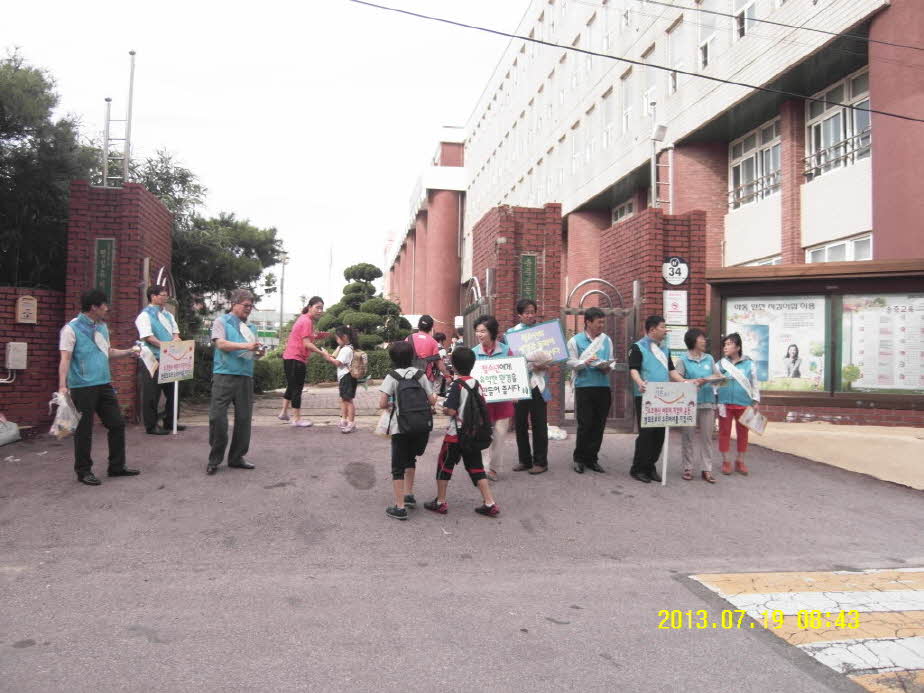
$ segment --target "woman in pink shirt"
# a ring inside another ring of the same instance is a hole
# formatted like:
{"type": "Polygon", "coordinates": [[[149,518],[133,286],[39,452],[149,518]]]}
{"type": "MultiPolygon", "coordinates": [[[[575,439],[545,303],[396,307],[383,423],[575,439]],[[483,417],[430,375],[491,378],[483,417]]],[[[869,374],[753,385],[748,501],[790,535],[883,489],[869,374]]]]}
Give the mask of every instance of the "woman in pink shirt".
{"type": "Polygon", "coordinates": [[[283,421],[290,421],[288,412],[290,405],[293,412],[291,425],[297,427],[310,427],[313,422],[301,418],[301,399],[306,375],[307,361],[311,353],[320,353],[322,350],[314,344],[313,340],[321,336],[314,328],[315,322],[323,315],[324,303],[321,297],[313,296],[294,324],[283,353],[284,370],[287,384],[282,412],[276,417],[283,421]]]}

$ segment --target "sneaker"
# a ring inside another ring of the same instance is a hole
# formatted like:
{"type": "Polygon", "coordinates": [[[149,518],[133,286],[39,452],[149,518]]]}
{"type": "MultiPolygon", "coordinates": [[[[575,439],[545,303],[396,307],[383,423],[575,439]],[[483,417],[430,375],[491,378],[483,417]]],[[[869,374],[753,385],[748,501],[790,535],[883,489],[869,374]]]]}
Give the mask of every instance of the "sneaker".
{"type": "Polygon", "coordinates": [[[399,520],[408,520],[408,515],[406,508],[399,508],[396,506],[390,506],[386,508],[385,514],[389,517],[399,520]]]}
{"type": "Polygon", "coordinates": [[[341,432],[346,434],[354,432],[356,428],[355,422],[348,422],[341,427],[341,432]]]}
{"type": "Polygon", "coordinates": [[[448,514],[448,503],[444,501],[445,502],[439,502],[437,498],[433,500],[424,503],[424,508],[431,511],[441,514],[448,514]]]}
{"type": "Polygon", "coordinates": [[[294,427],[309,427],[313,425],[313,422],[303,419],[301,419],[296,421],[292,421],[290,425],[294,427]]]}
{"type": "Polygon", "coordinates": [[[475,512],[483,515],[491,517],[495,517],[499,515],[499,509],[496,503],[491,506],[483,505],[479,507],[475,508],[475,512]]]}
{"type": "Polygon", "coordinates": [[[416,500],[414,494],[408,494],[404,496],[405,506],[411,508],[416,507],[416,500]]]}
{"type": "Polygon", "coordinates": [[[289,421],[290,419],[289,415],[287,414],[281,414],[277,415],[277,418],[282,421],[289,421]]]}

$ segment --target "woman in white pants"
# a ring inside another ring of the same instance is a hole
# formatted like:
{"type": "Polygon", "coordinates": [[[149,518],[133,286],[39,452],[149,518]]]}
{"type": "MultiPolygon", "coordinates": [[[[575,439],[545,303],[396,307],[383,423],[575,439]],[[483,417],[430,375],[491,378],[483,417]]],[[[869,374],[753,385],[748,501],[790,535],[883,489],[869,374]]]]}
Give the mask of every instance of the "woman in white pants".
{"type": "MultiPolygon", "coordinates": [[[[493,437],[491,447],[484,452],[483,459],[486,475],[489,480],[496,481],[502,467],[505,438],[515,411],[514,401],[486,404],[493,428],[493,437]]],[[[499,324],[493,315],[484,315],[475,324],[475,336],[479,343],[473,349],[477,359],[505,358],[515,355],[507,344],[497,341],[499,324]]]]}
{"type": "Polygon", "coordinates": [[[702,479],[710,483],[715,483],[715,478],[712,474],[712,460],[715,456],[715,446],[713,442],[716,408],[716,394],[714,386],[708,379],[722,378],[713,357],[706,352],[706,337],[702,330],[694,328],[685,332],[684,339],[688,351],[675,361],[676,371],[683,377],[690,380],[708,380],[698,387],[696,427],[681,427],[682,436],[683,480],[692,480],[696,445],[695,440],[699,438],[699,453],[702,479]]]}

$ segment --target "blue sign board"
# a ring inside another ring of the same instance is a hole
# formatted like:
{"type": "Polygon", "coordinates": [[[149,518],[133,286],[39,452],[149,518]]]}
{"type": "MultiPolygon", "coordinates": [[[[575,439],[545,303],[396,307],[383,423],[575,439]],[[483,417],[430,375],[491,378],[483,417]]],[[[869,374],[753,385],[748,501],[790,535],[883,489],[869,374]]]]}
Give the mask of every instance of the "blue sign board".
{"type": "Polygon", "coordinates": [[[505,336],[507,344],[511,347],[516,355],[526,357],[529,361],[535,355],[541,352],[546,353],[550,362],[561,362],[567,360],[568,356],[566,343],[560,322],[556,320],[537,324],[531,327],[516,331],[508,331],[505,336]]]}

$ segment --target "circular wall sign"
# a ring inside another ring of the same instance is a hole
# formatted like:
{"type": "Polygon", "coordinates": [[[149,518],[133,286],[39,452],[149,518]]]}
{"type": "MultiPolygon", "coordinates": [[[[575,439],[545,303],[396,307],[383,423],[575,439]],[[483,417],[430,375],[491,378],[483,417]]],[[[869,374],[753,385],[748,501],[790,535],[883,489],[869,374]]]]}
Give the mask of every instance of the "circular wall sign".
{"type": "Polygon", "coordinates": [[[683,258],[672,256],[665,259],[662,268],[662,276],[667,283],[674,286],[682,284],[689,278],[689,265],[683,258]]]}

